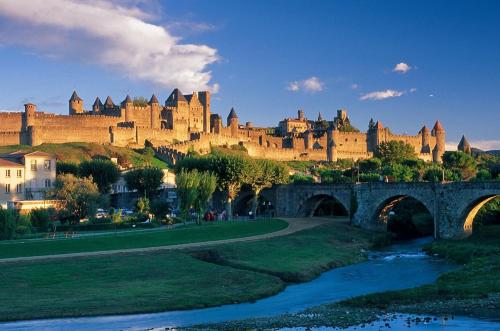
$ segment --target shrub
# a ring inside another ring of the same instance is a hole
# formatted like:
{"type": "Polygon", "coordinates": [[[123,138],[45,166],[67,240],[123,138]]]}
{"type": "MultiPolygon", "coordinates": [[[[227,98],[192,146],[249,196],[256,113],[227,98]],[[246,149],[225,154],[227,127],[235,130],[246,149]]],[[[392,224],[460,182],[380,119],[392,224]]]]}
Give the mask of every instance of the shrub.
{"type": "Polygon", "coordinates": [[[55,221],[57,214],[56,210],[53,208],[37,208],[30,211],[30,223],[40,231],[44,232],[48,231],[50,222],[55,221]]]}
{"type": "Polygon", "coordinates": [[[379,182],[380,180],[380,175],[376,173],[364,173],[360,174],[359,178],[361,182],[379,182]]]}
{"type": "Polygon", "coordinates": [[[15,211],[11,210],[7,210],[0,208],[0,240],[4,240],[13,239],[15,234],[16,226],[16,222],[19,215],[15,211]]]}
{"type": "Polygon", "coordinates": [[[300,174],[297,173],[290,176],[290,182],[295,184],[310,183],[314,183],[314,180],[312,176],[301,174],[300,174]]]}

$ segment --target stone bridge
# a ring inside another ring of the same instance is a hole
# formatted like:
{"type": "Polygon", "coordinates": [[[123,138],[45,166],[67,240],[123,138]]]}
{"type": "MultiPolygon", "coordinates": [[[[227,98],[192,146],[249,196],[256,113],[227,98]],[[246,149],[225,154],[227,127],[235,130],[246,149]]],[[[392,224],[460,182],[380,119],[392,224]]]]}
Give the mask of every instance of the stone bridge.
{"type": "Polygon", "coordinates": [[[294,184],[278,186],[266,194],[275,196],[270,199],[274,202],[276,216],[287,217],[308,217],[313,215],[317,207],[327,198],[337,200],[345,209],[351,220],[352,224],[364,228],[378,230],[386,230],[387,226],[386,218],[380,216],[388,211],[396,204],[404,198],[411,197],[421,202],[428,210],[434,221],[434,237],[439,238],[447,238],[459,239],[469,236],[472,232],[472,225],[474,217],[483,205],[496,197],[500,197],[500,181],[491,181],[489,182],[417,183],[382,183],[338,184],[294,184]]]}

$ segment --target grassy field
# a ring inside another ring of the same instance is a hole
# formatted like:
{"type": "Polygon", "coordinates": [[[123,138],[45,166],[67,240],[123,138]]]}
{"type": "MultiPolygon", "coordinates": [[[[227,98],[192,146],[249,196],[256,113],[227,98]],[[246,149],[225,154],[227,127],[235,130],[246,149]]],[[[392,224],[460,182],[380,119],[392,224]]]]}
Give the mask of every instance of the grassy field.
{"type": "Polygon", "coordinates": [[[10,242],[0,242],[0,258],[59,254],[70,253],[112,250],[134,248],[162,246],[205,241],[209,241],[243,237],[257,235],[277,231],[287,227],[287,223],[280,220],[260,220],[249,222],[224,222],[206,223],[200,226],[192,225],[184,228],[164,230],[142,233],[120,233],[116,235],[96,237],[85,237],[69,239],[30,241],[19,240],[10,242]]]}
{"type": "Polygon", "coordinates": [[[263,242],[230,244],[222,247],[216,247],[210,250],[194,253],[200,258],[220,264],[261,272],[277,276],[288,282],[304,282],[316,277],[322,272],[331,268],[359,262],[364,260],[365,256],[362,251],[368,249],[374,244],[385,244],[387,238],[385,234],[363,231],[353,227],[342,221],[332,221],[332,223],[300,232],[292,236],[274,238],[263,242]]]}
{"type": "MultiPolygon", "coordinates": [[[[230,258],[233,265],[223,265],[200,260],[199,255],[206,254],[207,250],[133,254],[114,256],[90,257],[52,261],[25,262],[2,265],[0,275],[4,281],[0,285],[0,320],[27,319],[53,317],[133,313],[185,309],[248,301],[274,294],[283,289],[288,283],[281,278],[296,280],[304,280],[312,277],[325,268],[359,261],[365,258],[362,249],[367,249],[373,245],[372,240],[381,241],[380,237],[375,237],[370,233],[333,221],[332,223],[313,229],[303,231],[284,237],[255,242],[217,246],[211,248],[226,258],[230,258]],[[260,269],[260,272],[247,269],[260,269]]],[[[281,224],[274,222],[265,222],[271,224],[281,224]]]]}
{"type": "MultiPolygon", "coordinates": [[[[66,143],[62,144],[42,144],[38,146],[18,145],[4,146],[0,146],[0,154],[10,153],[11,152],[20,150],[27,151],[42,151],[56,155],[58,160],[67,162],[78,163],[85,160],[89,160],[93,157],[99,155],[109,157],[114,157],[121,156],[126,159],[135,167],[145,166],[146,162],[146,157],[137,150],[123,147],[119,147],[108,145],[104,145],[92,143],[66,143]]],[[[154,157],[152,165],[163,169],[168,167],[166,163],[154,157]]]]}

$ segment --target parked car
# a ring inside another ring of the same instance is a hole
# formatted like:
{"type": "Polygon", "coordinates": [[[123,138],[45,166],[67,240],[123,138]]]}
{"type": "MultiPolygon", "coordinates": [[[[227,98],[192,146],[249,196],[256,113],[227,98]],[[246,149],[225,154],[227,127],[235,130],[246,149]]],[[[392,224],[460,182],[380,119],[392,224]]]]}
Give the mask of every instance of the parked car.
{"type": "Polygon", "coordinates": [[[99,219],[105,218],[109,216],[109,213],[103,209],[99,208],[98,210],[97,208],[97,211],[95,215],[96,218],[99,219]]]}

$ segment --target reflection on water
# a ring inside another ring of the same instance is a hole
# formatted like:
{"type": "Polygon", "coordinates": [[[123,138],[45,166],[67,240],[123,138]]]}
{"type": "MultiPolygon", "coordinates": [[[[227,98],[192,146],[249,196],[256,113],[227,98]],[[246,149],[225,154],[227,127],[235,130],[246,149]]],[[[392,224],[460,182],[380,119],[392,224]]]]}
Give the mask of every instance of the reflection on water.
{"type": "MultiPolygon", "coordinates": [[[[438,317],[423,315],[395,314],[388,314],[373,322],[358,325],[341,330],[350,331],[358,330],[377,331],[389,330],[394,331],[437,331],[496,331],[500,330],[500,323],[463,317],[438,317]]],[[[323,327],[319,328],[284,328],[279,331],[301,331],[312,330],[317,331],[340,330],[337,328],[332,328],[323,327]]]]}
{"type": "Polygon", "coordinates": [[[313,306],[342,300],[353,296],[382,291],[409,288],[432,282],[442,273],[451,270],[454,266],[434,257],[427,256],[421,252],[421,248],[429,239],[413,241],[401,244],[393,245],[383,250],[371,253],[367,262],[331,270],[324,273],[319,277],[309,282],[290,286],[277,295],[251,303],[233,304],[210,308],[181,311],[175,311],[160,313],[60,319],[27,321],[0,324],[0,330],[23,330],[28,329],[51,330],[138,330],[150,328],[171,327],[235,320],[257,317],[268,317],[290,312],[297,312],[313,306]]]}

